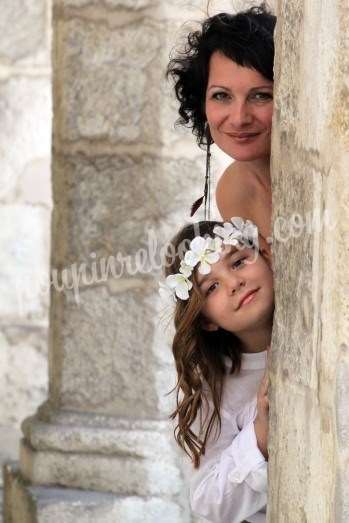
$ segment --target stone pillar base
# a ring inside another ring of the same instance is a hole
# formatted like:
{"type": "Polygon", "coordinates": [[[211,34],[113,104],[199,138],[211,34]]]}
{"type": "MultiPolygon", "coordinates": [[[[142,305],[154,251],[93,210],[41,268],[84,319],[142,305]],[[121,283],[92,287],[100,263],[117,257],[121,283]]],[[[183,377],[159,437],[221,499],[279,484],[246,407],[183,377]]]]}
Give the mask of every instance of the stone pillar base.
{"type": "Polygon", "coordinates": [[[20,459],[20,470],[22,478],[34,485],[57,486],[74,489],[78,488],[95,491],[110,492],[118,495],[162,498],[181,503],[183,487],[178,457],[173,450],[167,421],[133,421],[98,415],[65,412],[50,414],[50,419],[46,422],[35,416],[24,421],[22,426],[25,437],[21,442],[20,459]]]}
{"type": "Polygon", "coordinates": [[[120,496],[110,493],[105,493],[88,490],[34,486],[25,481],[21,475],[18,465],[14,463],[4,465],[5,498],[4,503],[4,523],[159,523],[178,523],[181,519],[180,507],[176,504],[156,497],[120,496]]]}

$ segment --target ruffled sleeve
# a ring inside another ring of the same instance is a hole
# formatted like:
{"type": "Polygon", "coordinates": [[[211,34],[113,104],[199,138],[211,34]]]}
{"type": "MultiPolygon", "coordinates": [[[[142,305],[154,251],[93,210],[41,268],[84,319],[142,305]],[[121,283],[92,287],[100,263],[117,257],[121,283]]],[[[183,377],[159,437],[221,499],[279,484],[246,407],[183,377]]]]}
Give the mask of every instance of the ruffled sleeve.
{"type": "Polygon", "coordinates": [[[208,444],[200,466],[197,470],[192,469],[190,484],[190,499],[193,512],[206,518],[213,523],[240,523],[264,508],[267,502],[267,463],[258,447],[253,423],[256,416],[256,398],[249,405],[240,412],[236,418],[237,425],[241,427],[235,434],[229,434],[229,424],[223,422],[220,436],[208,444]]]}

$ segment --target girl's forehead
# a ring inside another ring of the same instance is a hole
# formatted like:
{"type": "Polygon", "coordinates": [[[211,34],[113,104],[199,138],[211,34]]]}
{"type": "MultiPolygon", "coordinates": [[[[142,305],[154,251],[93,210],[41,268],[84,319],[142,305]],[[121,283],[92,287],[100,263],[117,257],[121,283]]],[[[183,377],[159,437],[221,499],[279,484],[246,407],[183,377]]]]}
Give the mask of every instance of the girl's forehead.
{"type": "Polygon", "coordinates": [[[211,270],[209,274],[204,276],[198,271],[199,265],[195,269],[195,278],[198,285],[201,285],[202,282],[210,277],[211,273],[211,277],[215,274],[216,270],[221,265],[229,262],[232,257],[238,257],[240,252],[244,254],[253,250],[241,245],[236,246],[230,245],[223,245],[220,254],[220,256],[217,262],[211,264],[211,270]]]}

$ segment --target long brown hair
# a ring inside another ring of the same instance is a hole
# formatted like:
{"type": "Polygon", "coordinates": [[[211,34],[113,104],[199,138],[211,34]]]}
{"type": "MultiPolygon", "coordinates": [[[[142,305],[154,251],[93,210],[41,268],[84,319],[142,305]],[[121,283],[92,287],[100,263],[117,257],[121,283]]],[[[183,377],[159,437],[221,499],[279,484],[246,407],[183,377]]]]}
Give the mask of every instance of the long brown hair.
{"type": "MultiPolygon", "coordinates": [[[[204,454],[207,441],[214,427],[218,436],[221,429],[221,422],[220,409],[222,400],[224,376],[228,373],[223,357],[227,357],[231,360],[230,375],[241,370],[241,346],[238,338],[231,333],[222,329],[213,332],[209,332],[203,329],[201,309],[202,305],[202,300],[194,274],[191,278],[193,286],[188,300],[177,299],[174,316],[175,334],[172,345],[173,354],[177,371],[177,382],[175,388],[171,392],[176,391],[176,408],[169,417],[178,421],[174,431],[175,438],[178,444],[191,458],[195,468],[200,466],[200,457],[204,454]],[[208,406],[208,398],[213,402],[213,411],[210,416],[207,408],[207,416],[203,418],[204,405],[208,406]],[[192,426],[198,415],[200,416],[199,433],[197,434],[192,430],[192,426]],[[209,398],[206,396],[208,387],[209,398]]],[[[190,224],[184,227],[174,238],[170,243],[165,261],[165,275],[174,274],[179,272],[180,263],[189,247],[190,242],[196,235],[214,237],[213,231],[214,225],[222,225],[222,222],[212,221],[203,221],[195,224],[190,224]]]]}

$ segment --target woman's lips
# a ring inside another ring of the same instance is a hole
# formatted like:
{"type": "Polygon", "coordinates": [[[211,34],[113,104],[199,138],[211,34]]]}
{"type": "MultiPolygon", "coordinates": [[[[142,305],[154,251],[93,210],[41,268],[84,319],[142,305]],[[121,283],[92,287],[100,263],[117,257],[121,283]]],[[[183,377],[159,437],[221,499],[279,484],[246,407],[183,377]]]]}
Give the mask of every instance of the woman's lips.
{"type": "Polygon", "coordinates": [[[229,134],[229,135],[232,139],[238,143],[245,143],[251,141],[259,135],[261,133],[249,133],[251,134],[245,133],[240,134],[242,135],[233,135],[229,134]]]}

